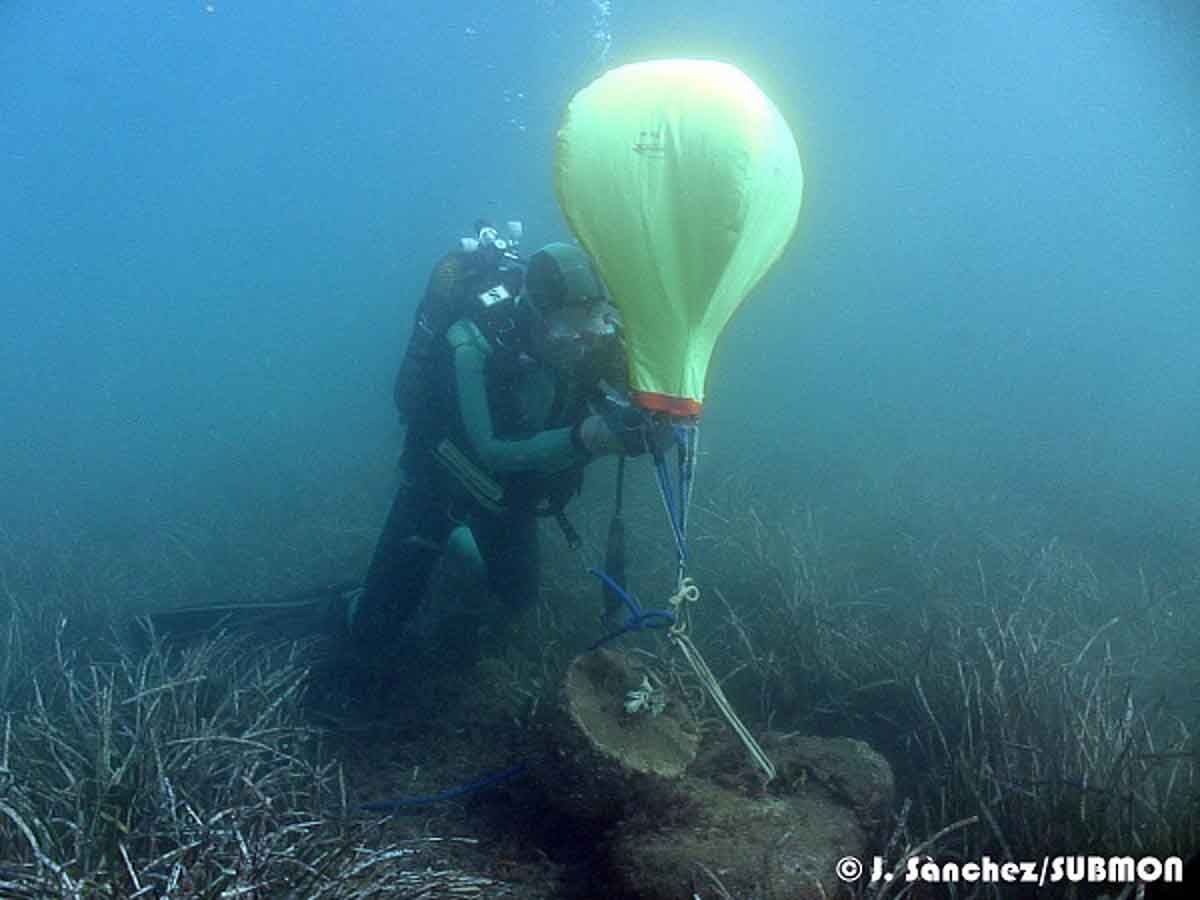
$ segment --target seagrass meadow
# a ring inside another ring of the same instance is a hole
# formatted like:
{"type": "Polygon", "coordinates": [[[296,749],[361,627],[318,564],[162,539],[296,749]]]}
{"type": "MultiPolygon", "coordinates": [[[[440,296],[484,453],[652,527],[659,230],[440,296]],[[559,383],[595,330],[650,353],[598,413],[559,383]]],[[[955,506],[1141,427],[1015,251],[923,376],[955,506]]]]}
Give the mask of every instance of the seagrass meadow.
{"type": "MultiPolygon", "coordinates": [[[[521,760],[539,765],[528,738],[540,705],[552,702],[562,670],[597,635],[598,591],[568,562],[552,565],[543,601],[524,619],[499,628],[494,611],[443,579],[408,658],[371,694],[343,675],[321,634],[282,642],[277,628],[216,631],[180,642],[131,627],[130,585],[141,584],[147,605],[162,602],[182,577],[161,559],[139,571],[133,549],[76,542],[71,558],[47,556],[9,536],[5,543],[0,768],[0,889],[14,897],[285,897],[588,896],[606,883],[603,835],[582,848],[567,819],[524,777],[473,795],[387,815],[361,810],[367,800],[435,794],[521,760]],[[482,655],[462,649],[467,632],[482,655]]],[[[776,738],[799,734],[855,737],[879,749],[896,772],[897,804],[875,834],[875,852],[898,864],[917,846],[943,859],[1012,858],[1051,853],[1187,855],[1200,823],[1195,704],[1196,650],[1191,610],[1196,574],[1183,566],[1149,562],[1123,575],[1090,562],[1088,548],[1026,530],[1027,517],[956,495],[952,504],[897,493],[870,515],[795,505],[745,476],[699,498],[693,528],[702,598],[692,631],[731,700],[755,733],[776,738]]],[[[631,639],[684,692],[710,738],[725,730],[682,660],[658,637],[631,639]]],[[[630,528],[653,533],[659,513],[648,490],[631,501],[630,528]]],[[[643,552],[634,573],[648,587],[667,577],[655,553],[643,552]]],[[[585,503],[588,540],[603,533],[606,503],[585,503]]],[[[900,884],[860,885],[862,896],[904,896],[900,884]]],[[[722,896],[721,873],[700,871],[709,896],[722,896]]],[[[1108,885],[1065,889],[1068,896],[1098,896],[1108,885]]],[[[370,518],[367,510],[342,509],[341,522],[370,518]]],[[[978,885],[969,896],[1006,896],[1002,890],[978,885]]],[[[349,554],[370,552],[366,533],[349,554]]],[[[180,556],[200,560],[206,551],[197,545],[180,556]]]]}

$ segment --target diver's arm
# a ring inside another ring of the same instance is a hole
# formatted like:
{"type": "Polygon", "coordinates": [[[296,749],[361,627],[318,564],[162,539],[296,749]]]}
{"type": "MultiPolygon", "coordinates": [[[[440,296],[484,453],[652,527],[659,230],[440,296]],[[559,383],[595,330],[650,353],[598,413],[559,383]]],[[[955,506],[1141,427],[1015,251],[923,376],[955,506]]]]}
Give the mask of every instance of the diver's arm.
{"type": "Polygon", "coordinates": [[[456,326],[449,336],[453,347],[458,408],[467,437],[482,464],[491,472],[500,473],[527,471],[550,474],[570,468],[589,459],[589,455],[572,441],[570,428],[550,429],[523,440],[504,440],[496,436],[489,404],[486,380],[487,353],[477,342],[465,338],[456,326]]]}

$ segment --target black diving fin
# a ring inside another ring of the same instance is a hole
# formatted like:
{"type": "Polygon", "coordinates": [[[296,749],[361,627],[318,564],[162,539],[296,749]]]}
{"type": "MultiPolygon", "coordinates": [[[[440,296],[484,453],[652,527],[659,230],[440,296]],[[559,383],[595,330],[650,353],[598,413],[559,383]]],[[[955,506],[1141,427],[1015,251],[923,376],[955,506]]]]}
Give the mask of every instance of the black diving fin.
{"type": "Polygon", "coordinates": [[[139,617],[136,628],[146,636],[153,634],[178,639],[194,639],[216,631],[255,631],[270,632],[273,637],[293,639],[320,634],[336,633],[344,619],[345,606],[361,584],[355,581],[310,588],[277,600],[238,604],[204,604],[155,611],[139,617]]]}

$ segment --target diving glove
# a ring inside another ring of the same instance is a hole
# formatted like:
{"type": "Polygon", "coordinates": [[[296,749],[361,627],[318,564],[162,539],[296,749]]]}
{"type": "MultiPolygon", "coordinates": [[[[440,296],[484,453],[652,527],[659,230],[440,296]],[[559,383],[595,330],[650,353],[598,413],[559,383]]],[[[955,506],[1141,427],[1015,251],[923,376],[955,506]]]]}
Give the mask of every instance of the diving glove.
{"type": "Polygon", "coordinates": [[[618,453],[633,457],[649,453],[660,455],[676,442],[674,427],[665,417],[649,413],[612,394],[606,394],[601,402],[593,406],[594,412],[578,425],[573,434],[577,444],[594,456],[618,453]]]}
{"type": "Polygon", "coordinates": [[[602,416],[593,414],[589,416],[576,425],[572,432],[572,439],[575,444],[591,457],[622,453],[624,448],[619,436],[611,429],[602,416]]]}

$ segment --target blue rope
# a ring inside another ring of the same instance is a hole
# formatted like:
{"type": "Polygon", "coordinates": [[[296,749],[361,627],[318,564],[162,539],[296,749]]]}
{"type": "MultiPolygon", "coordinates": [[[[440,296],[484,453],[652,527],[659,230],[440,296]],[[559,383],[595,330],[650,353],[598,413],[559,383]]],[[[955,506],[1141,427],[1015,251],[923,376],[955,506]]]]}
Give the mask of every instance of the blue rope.
{"type": "Polygon", "coordinates": [[[677,622],[673,611],[662,609],[644,609],[632,595],[606,573],[598,569],[593,568],[588,571],[601,580],[625,605],[629,613],[622,627],[599,639],[590,646],[588,650],[593,650],[627,633],[655,628],[669,627],[677,622]]]}
{"type": "Polygon", "coordinates": [[[527,771],[527,765],[523,763],[497,773],[493,773],[468,783],[430,795],[409,796],[380,800],[361,804],[358,809],[369,812],[395,812],[405,809],[438,803],[474,793],[518,777],[527,771]]]}
{"type": "Polygon", "coordinates": [[[671,481],[667,468],[664,453],[655,453],[654,460],[657,481],[664,505],[667,510],[678,556],[682,564],[687,558],[687,550],[679,510],[675,499],[671,481]]]}

